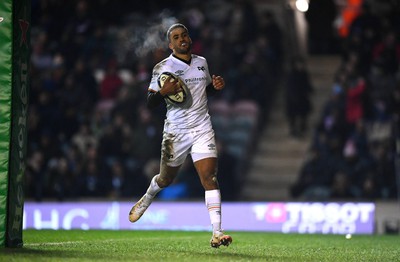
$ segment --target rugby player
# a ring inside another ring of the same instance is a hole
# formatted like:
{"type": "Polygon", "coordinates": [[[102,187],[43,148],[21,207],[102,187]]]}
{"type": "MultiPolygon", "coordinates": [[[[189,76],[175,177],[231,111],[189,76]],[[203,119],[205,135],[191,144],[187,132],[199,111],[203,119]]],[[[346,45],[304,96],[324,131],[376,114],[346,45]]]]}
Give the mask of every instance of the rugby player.
{"type": "Polygon", "coordinates": [[[154,108],[166,101],[167,112],[164,124],[163,137],[161,148],[161,160],[159,173],[153,177],[145,194],[132,208],[129,214],[129,220],[134,223],[142,216],[158,192],[172,183],[176,177],[179,170],[189,153],[190,154],[202,185],[205,191],[205,203],[208,210],[213,233],[210,243],[212,247],[216,248],[222,245],[227,246],[232,242],[231,236],[224,234],[221,228],[221,195],[217,179],[217,151],[214,132],[208,111],[207,96],[219,91],[225,87],[224,79],[220,76],[210,75],[208,65],[205,58],[191,53],[192,42],[187,28],[182,24],[177,23],[172,25],[167,32],[168,45],[172,52],[170,56],[160,62],[153,68],[152,77],[148,91],[147,102],[148,108],[154,108]],[[158,82],[159,75],[164,72],[170,72],[177,76],[183,81],[183,85],[176,81],[172,81],[169,76],[161,88],[158,82]],[[185,92],[186,97],[185,101],[179,104],[165,98],[179,92],[185,92]]]}

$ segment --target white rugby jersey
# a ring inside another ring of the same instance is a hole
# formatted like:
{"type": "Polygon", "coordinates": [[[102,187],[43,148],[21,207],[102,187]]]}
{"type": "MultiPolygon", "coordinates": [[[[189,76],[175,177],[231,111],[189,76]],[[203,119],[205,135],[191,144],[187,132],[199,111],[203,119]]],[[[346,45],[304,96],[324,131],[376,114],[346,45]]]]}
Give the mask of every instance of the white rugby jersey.
{"type": "Polygon", "coordinates": [[[187,100],[189,104],[179,105],[172,104],[168,99],[165,99],[167,106],[167,110],[164,128],[164,131],[169,132],[185,132],[189,130],[207,129],[211,128],[210,116],[208,112],[206,88],[212,81],[209,71],[207,62],[205,58],[197,55],[192,54],[190,65],[175,57],[171,53],[171,55],[157,64],[153,69],[152,78],[149,87],[149,89],[156,91],[160,90],[158,83],[158,77],[163,72],[170,72],[180,77],[187,87],[190,94],[187,94],[187,100]]]}

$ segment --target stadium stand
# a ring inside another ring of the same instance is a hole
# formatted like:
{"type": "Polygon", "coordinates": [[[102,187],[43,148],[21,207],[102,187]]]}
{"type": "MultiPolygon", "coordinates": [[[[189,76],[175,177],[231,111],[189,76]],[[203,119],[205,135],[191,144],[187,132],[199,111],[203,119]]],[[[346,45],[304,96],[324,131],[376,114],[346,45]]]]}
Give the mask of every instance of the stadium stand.
{"type": "Polygon", "coordinates": [[[299,171],[297,182],[291,187],[291,196],[297,199],[314,200],[345,199],[367,200],[388,199],[397,199],[398,193],[395,163],[397,154],[395,145],[399,135],[398,130],[400,80],[399,76],[400,54],[400,45],[399,38],[400,34],[399,5],[395,3],[384,3],[376,1],[364,2],[358,16],[354,19],[349,28],[349,33],[343,42],[340,64],[332,78],[331,93],[321,109],[318,123],[314,126],[310,152],[313,157],[305,161],[299,171]],[[373,4],[377,4],[384,8],[372,8],[373,4]]]}
{"type": "MultiPolygon", "coordinates": [[[[217,135],[221,140],[220,169],[230,180],[224,190],[228,199],[237,199],[238,171],[245,173],[250,149],[255,143],[257,130],[264,125],[268,99],[272,99],[277,75],[265,73],[279,70],[280,45],[268,45],[268,34],[272,33],[265,24],[261,22],[251,1],[193,1],[166,4],[162,1],[148,1],[136,6],[135,2],[106,0],[94,3],[86,0],[73,0],[66,3],[34,0],[32,4],[32,22],[31,39],[32,49],[27,164],[25,198],[40,201],[44,199],[71,200],[82,198],[112,198],[137,197],[145,191],[151,175],[155,173],[160,152],[161,133],[165,110],[161,108],[151,113],[145,106],[147,87],[154,64],[169,54],[164,36],[166,27],[178,20],[188,26],[193,42],[193,52],[208,58],[212,73],[224,75],[228,88],[223,93],[211,98],[210,102],[217,135]],[[219,100],[228,104],[227,120],[214,109],[219,100]]],[[[197,179],[193,168],[183,168],[178,181],[186,183],[186,191],[176,197],[195,198],[204,196],[193,185],[193,179],[197,179]]]]}
{"type": "MultiPolygon", "coordinates": [[[[151,113],[144,104],[153,65],[169,54],[164,41],[165,28],[177,19],[188,26],[192,36],[194,53],[207,57],[211,71],[224,76],[227,84],[226,90],[210,99],[210,111],[219,143],[220,161],[219,172],[224,200],[268,200],[349,198],[354,199],[389,199],[397,196],[394,161],[399,111],[399,64],[400,58],[399,35],[400,29],[398,4],[388,8],[378,1],[369,1],[382,4],[381,8],[365,9],[349,29],[349,35],[343,42],[340,65],[331,77],[329,96],[321,108],[312,108],[319,113],[316,126],[309,126],[310,142],[291,139],[285,147],[280,147],[280,140],[273,141],[266,147],[262,140],[265,133],[285,131],[286,117],[283,111],[277,112],[276,103],[281,103],[281,81],[285,77],[284,34],[274,20],[274,12],[260,10],[265,1],[186,1],[182,2],[148,1],[138,5],[133,1],[100,1],[76,0],[65,2],[32,0],[31,57],[31,72],[27,163],[25,187],[25,198],[40,201],[45,199],[74,200],[82,198],[127,198],[138,197],[145,191],[151,176],[157,171],[163,121],[165,112],[162,107],[151,113]],[[304,185],[305,180],[300,178],[309,165],[309,161],[299,162],[307,149],[307,156],[315,151],[333,167],[321,183],[304,185]],[[275,158],[259,157],[260,150],[274,150],[275,158]],[[296,171],[282,177],[288,166],[296,171]],[[249,176],[249,170],[259,170],[249,176]],[[281,126],[276,131],[271,125],[281,126]],[[266,196],[265,191],[275,193],[266,196]]],[[[184,166],[176,182],[177,193],[166,192],[158,197],[168,199],[189,198],[202,198],[203,194],[192,166],[188,164],[184,166]]],[[[322,58],[314,58],[317,63],[326,61],[322,58]]]]}
{"type": "MultiPolygon", "coordinates": [[[[393,200],[398,198],[399,177],[396,181],[396,162],[398,158],[396,147],[399,135],[398,111],[399,69],[398,49],[399,43],[399,4],[394,2],[375,1],[371,0],[360,6],[360,10],[352,10],[357,14],[353,23],[348,25],[348,35],[338,41],[339,46],[326,48],[323,43],[316,49],[315,42],[310,43],[310,55],[304,56],[315,91],[311,94],[313,109],[310,116],[308,130],[303,134],[290,133],[289,125],[286,121],[285,109],[287,102],[283,88],[278,90],[267,126],[260,135],[257,148],[251,163],[247,178],[242,187],[241,199],[249,201],[265,200],[269,201],[296,200],[319,201],[347,199],[364,201],[369,200],[393,200]]],[[[319,1],[310,2],[319,5],[319,1]]],[[[344,11],[350,8],[345,6],[344,11]]]]}

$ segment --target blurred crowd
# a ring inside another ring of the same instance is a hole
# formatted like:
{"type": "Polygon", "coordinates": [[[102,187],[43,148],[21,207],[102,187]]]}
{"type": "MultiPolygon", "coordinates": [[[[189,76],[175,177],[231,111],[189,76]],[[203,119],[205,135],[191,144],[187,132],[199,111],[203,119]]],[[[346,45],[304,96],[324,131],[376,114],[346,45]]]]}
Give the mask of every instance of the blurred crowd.
{"type": "MultiPolygon", "coordinates": [[[[240,181],[239,173],[244,172],[255,136],[245,138],[238,130],[244,126],[256,132],[262,127],[281,72],[283,58],[282,54],[281,31],[275,22],[273,14],[267,11],[260,14],[250,2],[245,0],[227,1],[147,1],[143,2],[102,0],[98,1],[78,0],[65,1],[49,0],[32,0],[31,57],[31,74],[27,162],[25,189],[26,198],[38,201],[48,198],[60,200],[84,198],[133,198],[143,195],[152,176],[158,172],[162,131],[165,109],[161,107],[151,113],[146,106],[146,96],[153,66],[170,54],[165,39],[165,31],[174,21],[184,23],[189,29],[193,42],[193,53],[207,57],[211,73],[221,75],[225,78],[227,89],[210,99],[211,113],[216,115],[215,125],[221,119],[216,134],[219,145],[219,173],[224,200],[236,200],[240,181]],[[244,112],[252,112],[256,117],[253,122],[235,120],[232,112],[220,110],[222,104],[232,109],[235,105],[247,108],[244,112]]],[[[188,161],[182,169],[176,182],[158,196],[165,199],[203,197],[203,192],[192,164],[188,161]]]]}
{"type": "Polygon", "coordinates": [[[398,193],[395,170],[395,159],[396,155],[395,140],[399,138],[400,94],[400,14],[399,5],[393,1],[384,9],[376,13],[367,2],[362,7],[360,14],[351,25],[348,37],[343,39],[342,60],[333,81],[332,91],[328,100],[321,111],[320,120],[315,130],[309,157],[300,170],[297,182],[291,187],[291,193],[293,197],[311,200],[344,199],[356,199],[363,200],[396,198],[398,193]]]}

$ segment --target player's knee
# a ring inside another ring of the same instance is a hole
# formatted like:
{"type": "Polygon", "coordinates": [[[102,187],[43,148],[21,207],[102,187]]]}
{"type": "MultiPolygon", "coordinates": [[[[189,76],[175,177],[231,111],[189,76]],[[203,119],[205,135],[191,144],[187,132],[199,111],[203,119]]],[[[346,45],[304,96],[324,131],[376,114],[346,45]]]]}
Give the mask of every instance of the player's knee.
{"type": "Polygon", "coordinates": [[[217,184],[218,186],[218,180],[216,175],[213,175],[211,178],[211,180],[213,184],[217,184]]]}
{"type": "Polygon", "coordinates": [[[167,178],[159,176],[157,180],[157,185],[158,183],[159,187],[163,188],[169,186],[173,181],[173,179],[171,178],[167,178]]]}
{"type": "Polygon", "coordinates": [[[205,179],[202,179],[202,181],[203,187],[207,190],[211,190],[216,189],[220,186],[218,186],[218,181],[217,176],[213,175],[212,175],[205,177],[205,179]]]}

